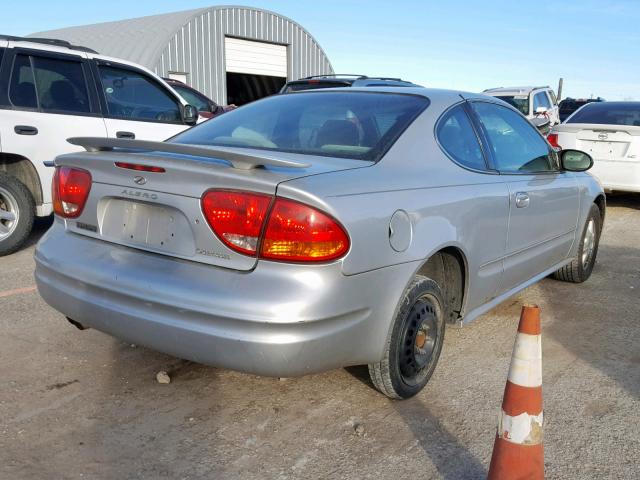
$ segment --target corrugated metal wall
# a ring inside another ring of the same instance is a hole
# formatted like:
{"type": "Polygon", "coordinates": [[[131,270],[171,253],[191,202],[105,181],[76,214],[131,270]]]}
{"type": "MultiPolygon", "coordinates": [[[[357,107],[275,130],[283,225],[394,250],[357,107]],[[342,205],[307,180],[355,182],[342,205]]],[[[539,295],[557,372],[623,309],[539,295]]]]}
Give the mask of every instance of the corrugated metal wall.
{"type": "Polygon", "coordinates": [[[168,76],[169,71],[188,72],[190,85],[209,96],[218,103],[225,104],[227,99],[224,49],[224,36],[230,36],[287,45],[287,60],[288,80],[309,76],[333,73],[330,62],[316,41],[298,24],[276,14],[258,9],[236,7],[222,8],[213,7],[198,14],[179,29],[163,51],[155,69],[160,76],[168,76]]]}

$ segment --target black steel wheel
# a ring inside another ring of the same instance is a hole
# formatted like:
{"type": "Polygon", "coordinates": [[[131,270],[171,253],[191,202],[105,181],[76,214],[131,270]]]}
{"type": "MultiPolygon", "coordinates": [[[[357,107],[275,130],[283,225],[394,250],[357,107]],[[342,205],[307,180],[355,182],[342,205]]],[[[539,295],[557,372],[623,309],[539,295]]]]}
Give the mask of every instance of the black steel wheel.
{"type": "Polygon", "coordinates": [[[376,388],[389,397],[399,399],[408,398],[418,393],[426,385],[434,371],[438,361],[444,338],[446,311],[442,293],[436,282],[423,276],[417,276],[405,292],[386,345],[384,357],[381,362],[369,365],[369,373],[376,388]]]}

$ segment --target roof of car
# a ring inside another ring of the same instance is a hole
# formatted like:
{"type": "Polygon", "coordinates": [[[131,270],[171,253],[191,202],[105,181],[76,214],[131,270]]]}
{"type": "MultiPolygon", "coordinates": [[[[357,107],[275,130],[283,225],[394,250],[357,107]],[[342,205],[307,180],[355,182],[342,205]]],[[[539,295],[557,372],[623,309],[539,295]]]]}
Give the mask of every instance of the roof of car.
{"type": "Polygon", "coordinates": [[[489,95],[502,94],[506,95],[513,94],[528,94],[535,90],[542,89],[546,89],[551,88],[548,86],[518,86],[514,87],[500,87],[487,89],[482,92],[489,95]]]}
{"type": "Polygon", "coordinates": [[[358,86],[347,89],[337,87],[299,91],[289,93],[291,94],[318,93],[335,91],[336,92],[358,92],[373,93],[377,92],[386,93],[395,93],[415,95],[426,97],[432,100],[439,99],[446,99],[451,101],[467,99],[479,99],[496,100],[489,96],[477,93],[455,90],[433,88],[429,88],[418,86],[396,86],[376,85],[374,86],[358,86]]]}
{"type": "Polygon", "coordinates": [[[320,75],[310,76],[290,81],[285,85],[312,83],[344,83],[352,86],[355,85],[362,85],[395,84],[401,86],[419,86],[411,82],[394,77],[370,76],[355,74],[327,74],[325,75],[320,75]]]}

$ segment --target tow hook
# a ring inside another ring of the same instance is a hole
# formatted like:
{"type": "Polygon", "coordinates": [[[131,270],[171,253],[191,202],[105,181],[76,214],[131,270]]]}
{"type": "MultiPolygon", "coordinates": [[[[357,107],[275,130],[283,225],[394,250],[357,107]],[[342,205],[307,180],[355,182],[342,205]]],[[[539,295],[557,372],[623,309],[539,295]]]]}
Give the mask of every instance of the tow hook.
{"type": "Polygon", "coordinates": [[[79,322],[68,317],[65,318],[69,321],[67,322],[71,323],[74,326],[80,330],[85,330],[90,328],[85,326],[79,322]]]}

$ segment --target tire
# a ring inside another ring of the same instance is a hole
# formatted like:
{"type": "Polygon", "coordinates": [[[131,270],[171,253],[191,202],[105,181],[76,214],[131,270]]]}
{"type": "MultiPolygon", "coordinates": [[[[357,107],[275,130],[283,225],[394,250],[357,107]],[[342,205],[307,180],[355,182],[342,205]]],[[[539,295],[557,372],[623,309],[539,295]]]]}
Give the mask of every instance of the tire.
{"type": "Polygon", "coordinates": [[[34,221],[35,203],[29,190],[22,183],[12,176],[0,173],[0,257],[17,251],[26,240],[31,232],[34,221]]]}
{"type": "Polygon", "coordinates": [[[380,392],[393,399],[405,399],[413,396],[420,392],[428,382],[437,364],[443,344],[445,328],[446,308],[443,295],[437,283],[426,277],[417,275],[404,293],[385,346],[384,356],[381,361],[368,366],[371,379],[374,385],[380,392]]]}
{"type": "Polygon", "coordinates": [[[601,213],[597,205],[593,204],[591,208],[583,229],[577,253],[570,263],[558,270],[553,274],[555,279],[568,282],[577,283],[581,283],[587,280],[590,276],[594,267],[597,255],[602,226],[602,220],[601,213]]]}

